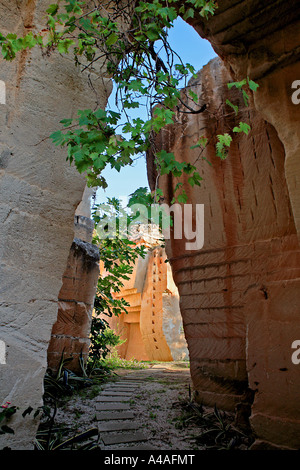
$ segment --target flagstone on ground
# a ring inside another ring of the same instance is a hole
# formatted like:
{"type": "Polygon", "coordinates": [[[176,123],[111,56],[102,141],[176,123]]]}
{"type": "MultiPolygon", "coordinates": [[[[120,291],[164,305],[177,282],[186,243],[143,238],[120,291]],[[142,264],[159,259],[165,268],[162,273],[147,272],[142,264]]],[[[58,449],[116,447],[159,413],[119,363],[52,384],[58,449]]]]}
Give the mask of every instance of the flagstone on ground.
{"type": "Polygon", "coordinates": [[[127,371],[118,371],[119,379],[105,385],[96,399],[95,405],[102,450],[137,450],[174,449],[179,450],[191,448],[185,443],[174,447],[170,439],[174,432],[178,434],[172,421],[172,399],[170,402],[170,387],[174,403],[183,392],[187,396],[190,380],[190,373],[188,368],[184,367],[172,369],[172,364],[156,364],[150,368],[146,369],[127,371]],[[130,414],[124,414],[123,410],[130,414]]]}

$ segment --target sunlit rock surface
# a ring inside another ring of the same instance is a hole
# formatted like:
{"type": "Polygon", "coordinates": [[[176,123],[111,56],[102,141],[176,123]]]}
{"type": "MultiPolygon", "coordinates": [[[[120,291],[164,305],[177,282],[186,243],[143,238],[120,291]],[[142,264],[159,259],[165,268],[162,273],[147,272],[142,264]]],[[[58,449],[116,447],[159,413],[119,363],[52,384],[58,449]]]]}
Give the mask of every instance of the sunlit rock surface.
{"type": "Polygon", "coordinates": [[[165,250],[159,242],[161,235],[155,226],[137,226],[130,237],[138,245],[144,245],[148,250],[145,258],[139,257],[135,263],[133,272],[128,281],[124,281],[124,285],[115,297],[124,299],[131,305],[127,309],[127,313],[122,313],[119,317],[113,316],[112,318],[104,317],[112,328],[118,333],[125,342],[117,348],[120,357],[127,359],[158,361],[188,360],[188,352],[182,326],[182,321],[180,313],[178,291],[174,283],[169,263],[167,261],[165,250]]]}
{"type": "MultiPolygon", "coordinates": [[[[0,236],[1,240],[0,257],[0,290],[1,294],[0,315],[0,339],[6,343],[6,365],[0,365],[0,403],[8,401],[20,408],[11,425],[16,434],[1,436],[0,447],[8,446],[19,449],[32,449],[38,421],[27,415],[25,420],[20,414],[30,405],[34,410],[42,404],[43,379],[47,365],[47,350],[53,325],[57,321],[58,298],[74,234],[74,216],[76,208],[81,201],[85,187],[85,178],[66,162],[66,152],[55,147],[48,136],[59,128],[60,119],[75,117],[77,110],[95,106],[95,96],[88,86],[86,76],[69,60],[56,53],[44,57],[39,47],[19,54],[14,62],[1,62],[0,80],[6,83],[6,99],[0,103],[0,236]]],[[[51,1],[29,1],[1,0],[0,5],[0,29],[3,34],[16,32],[20,36],[32,31],[39,31],[45,24],[45,11],[51,1]]],[[[107,95],[105,87],[107,80],[97,81],[98,98],[105,107],[107,95]]]]}

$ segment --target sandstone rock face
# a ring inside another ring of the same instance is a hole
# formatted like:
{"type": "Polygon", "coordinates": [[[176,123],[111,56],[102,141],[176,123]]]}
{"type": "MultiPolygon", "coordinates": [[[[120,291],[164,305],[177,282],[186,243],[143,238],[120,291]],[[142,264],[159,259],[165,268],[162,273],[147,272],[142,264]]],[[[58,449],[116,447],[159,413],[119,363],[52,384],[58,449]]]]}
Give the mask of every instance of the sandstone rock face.
{"type": "Polygon", "coordinates": [[[67,368],[78,374],[82,373],[82,369],[79,361],[80,355],[86,363],[90,342],[89,338],[94,301],[99,273],[99,250],[94,246],[75,237],[68,258],[67,267],[63,276],[63,284],[58,297],[58,313],[57,320],[52,329],[51,340],[48,349],[48,366],[53,372],[57,371],[61,358],[74,358],[67,364],[67,368]]]}
{"type": "Polygon", "coordinates": [[[144,236],[135,242],[149,247],[145,258],[139,257],[135,263],[134,270],[128,281],[124,281],[124,286],[114,297],[123,298],[131,305],[127,309],[128,314],[122,313],[119,317],[114,316],[110,318],[104,316],[111,328],[117,332],[125,342],[117,348],[120,357],[127,359],[164,361],[181,360],[188,359],[188,353],[183,332],[181,328],[182,323],[179,306],[179,295],[173,280],[170,265],[166,263],[166,252],[153,237],[151,242],[144,236]]]}
{"type": "MultiPolygon", "coordinates": [[[[285,178],[288,195],[280,199],[280,213],[291,211],[296,230],[296,234],[280,236],[280,240],[272,241],[266,236],[266,246],[261,245],[259,252],[252,262],[257,266],[261,253],[268,258],[267,264],[270,275],[264,277],[249,290],[246,305],[247,346],[246,351],[248,374],[250,386],[257,391],[252,411],[251,424],[261,439],[280,445],[299,448],[299,415],[296,404],[296,387],[299,387],[299,365],[291,363],[290,354],[291,343],[300,337],[300,333],[296,317],[299,312],[299,269],[298,246],[295,235],[300,239],[300,164],[299,160],[300,146],[299,126],[300,122],[300,105],[296,89],[300,75],[300,14],[298,1],[294,0],[287,2],[280,0],[264,2],[224,0],[219,6],[215,16],[208,22],[204,22],[198,18],[193,21],[193,25],[200,35],[208,39],[229,70],[233,79],[242,79],[248,76],[260,85],[253,98],[254,105],[264,119],[273,125],[284,148],[284,166],[276,172],[276,178],[280,170],[285,178]],[[267,283],[262,287],[262,280],[267,283]],[[257,356],[259,361],[253,360],[257,356]]],[[[267,209],[263,200],[260,205],[261,217],[265,217],[267,209]]],[[[277,198],[276,182],[270,178],[272,192],[277,198]]],[[[282,219],[280,226],[288,231],[288,221],[284,224],[282,219]]],[[[260,193],[262,185],[256,185],[260,193]]]]}
{"type": "MultiPolygon", "coordinates": [[[[207,103],[207,109],[203,114],[193,115],[177,113],[175,124],[167,128],[157,139],[157,145],[175,154],[177,160],[195,163],[203,179],[201,187],[190,187],[184,177],[182,181],[195,211],[196,204],[204,204],[204,245],[202,250],[186,251],[186,239],[177,240],[172,236],[166,248],[180,296],[180,304],[190,357],[193,382],[197,400],[229,410],[251,410],[250,420],[254,431],[260,440],[284,447],[299,448],[299,434],[300,417],[297,402],[300,383],[299,366],[291,362],[293,340],[300,339],[300,327],[296,319],[299,314],[300,268],[300,250],[289,186],[286,179],[286,150],[273,125],[268,123],[254,107],[246,108],[236,90],[228,90],[227,83],[233,79],[219,58],[209,63],[189,85],[198,96],[200,105],[207,103]],[[248,122],[252,128],[250,136],[239,134],[234,137],[228,158],[222,162],[215,154],[216,135],[227,132],[241,121],[248,122]],[[210,139],[204,153],[191,148],[203,134],[210,139]],[[241,108],[237,117],[225,104],[227,98],[241,108]]],[[[160,177],[159,186],[164,190],[165,202],[170,204],[178,180],[173,177],[160,177]]],[[[149,156],[149,175],[151,175],[151,156],[149,156]]]]}
{"type": "Polygon", "coordinates": [[[299,124],[300,118],[299,105],[292,98],[295,91],[293,87],[294,82],[300,80],[300,39],[299,32],[300,14],[297,0],[286,1],[278,0],[263,2],[235,0],[224,0],[219,6],[214,16],[208,22],[204,22],[199,18],[192,19],[192,24],[200,35],[210,41],[217,54],[221,57],[235,79],[243,79],[248,76],[257,82],[260,86],[254,97],[255,108],[260,111],[263,117],[274,126],[285,149],[285,172],[293,214],[298,235],[300,230],[300,186],[299,139],[299,124]]]}
{"type": "MultiPolygon", "coordinates": [[[[170,349],[173,361],[189,360],[189,354],[183,328],[179,302],[179,295],[178,290],[174,282],[171,268],[169,263],[166,264],[167,270],[167,289],[162,293],[163,300],[162,329],[168,345],[170,349]]],[[[165,252],[164,257],[165,259],[165,252]]]]}
{"type": "Polygon", "coordinates": [[[67,363],[67,368],[78,374],[82,374],[82,367],[79,360],[81,356],[86,364],[90,342],[90,333],[93,308],[99,274],[99,249],[92,243],[94,224],[91,218],[91,198],[94,192],[87,186],[84,191],[82,200],[77,208],[74,219],[74,239],[70,251],[65,272],[62,279],[63,283],[58,296],[58,311],[57,320],[54,324],[48,349],[48,367],[52,372],[56,372],[62,357],[73,359],[67,363]]]}
{"type": "MultiPolygon", "coordinates": [[[[85,178],[66,162],[65,152],[53,146],[47,137],[58,128],[60,119],[75,116],[77,110],[94,106],[94,96],[87,86],[86,78],[72,63],[55,52],[49,57],[43,57],[39,48],[19,55],[12,63],[1,62],[0,80],[6,84],[6,100],[0,104],[0,186],[1,190],[0,207],[0,234],[1,240],[0,289],[1,293],[0,316],[0,339],[6,344],[6,364],[0,364],[1,386],[0,399],[1,403],[9,401],[21,409],[10,426],[18,430],[14,435],[1,437],[0,447],[8,446],[19,449],[31,448],[38,422],[29,416],[25,419],[19,416],[28,406],[36,408],[42,404],[43,378],[47,365],[47,350],[52,328],[57,318],[58,298],[74,235],[74,215],[85,188],[85,178]]],[[[3,33],[14,32],[21,35],[41,27],[45,10],[51,2],[47,1],[15,1],[1,0],[0,5],[0,28],[3,33]]],[[[102,83],[97,93],[104,107],[106,103],[107,91],[102,83]]]]}

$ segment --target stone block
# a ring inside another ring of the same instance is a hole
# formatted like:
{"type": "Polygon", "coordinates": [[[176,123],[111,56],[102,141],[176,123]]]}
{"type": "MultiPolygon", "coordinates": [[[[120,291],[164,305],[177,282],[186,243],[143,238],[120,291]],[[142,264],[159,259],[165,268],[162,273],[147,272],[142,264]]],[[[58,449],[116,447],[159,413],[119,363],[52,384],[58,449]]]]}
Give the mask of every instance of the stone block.
{"type": "Polygon", "coordinates": [[[147,440],[147,438],[144,434],[139,432],[134,432],[136,433],[119,433],[114,435],[110,433],[106,435],[105,434],[101,434],[101,438],[103,441],[105,445],[115,445],[134,442],[145,441],[147,440]]]}

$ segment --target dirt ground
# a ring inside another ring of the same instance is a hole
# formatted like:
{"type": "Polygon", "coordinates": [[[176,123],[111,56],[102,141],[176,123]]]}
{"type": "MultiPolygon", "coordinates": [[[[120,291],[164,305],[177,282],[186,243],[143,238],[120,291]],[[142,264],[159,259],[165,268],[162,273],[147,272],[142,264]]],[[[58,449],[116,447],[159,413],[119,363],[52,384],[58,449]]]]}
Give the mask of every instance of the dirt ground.
{"type": "MultiPolygon", "coordinates": [[[[138,387],[133,394],[130,400],[130,408],[135,415],[134,421],[142,432],[147,436],[148,442],[155,450],[205,450],[211,442],[204,443],[197,438],[204,430],[203,426],[186,412],[191,402],[192,392],[192,385],[188,363],[182,362],[151,364],[145,369],[133,370],[123,369],[115,370],[115,374],[109,378],[107,382],[129,380],[140,383],[138,387]]],[[[85,431],[97,426],[95,401],[101,392],[102,386],[93,387],[73,396],[66,401],[62,407],[58,409],[55,420],[56,424],[66,426],[71,430],[70,435],[85,431]]],[[[248,449],[249,439],[238,436],[238,449],[243,450],[248,449]]],[[[121,446],[116,444],[105,448],[105,450],[118,450],[121,446]]],[[[220,428],[220,436],[224,436],[222,429],[223,424],[215,420],[220,428]]],[[[203,411],[209,415],[213,413],[213,409],[207,408],[203,411]]],[[[234,442],[237,436],[232,436],[230,442],[234,442]]],[[[219,435],[213,430],[209,435],[219,435]]]]}
{"type": "Polygon", "coordinates": [[[189,369],[187,364],[183,363],[165,363],[153,365],[151,368],[145,370],[133,371],[130,374],[119,371],[123,375],[143,379],[138,390],[133,398],[133,410],[136,416],[135,420],[139,425],[148,438],[150,443],[158,450],[184,450],[193,449],[193,445],[192,431],[190,428],[180,429],[177,427],[181,425],[181,409],[179,405],[182,401],[188,400],[189,394],[189,385],[191,388],[191,382],[189,369]]]}
{"type": "MultiPolygon", "coordinates": [[[[158,449],[167,450],[171,449],[182,450],[193,449],[193,434],[191,428],[177,429],[180,425],[181,409],[178,402],[188,400],[191,383],[189,368],[187,363],[174,363],[153,364],[146,369],[132,370],[124,369],[114,370],[115,374],[106,383],[117,380],[121,380],[129,377],[140,382],[130,401],[131,407],[135,415],[135,422],[146,435],[153,446],[158,449]]],[[[65,402],[63,406],[58,409],[55,420],[56,423],[72,428],[77,433],[82,432],[97,425],[95,406],[96,390],[92,389],[75,395],[65,402]]]]}

